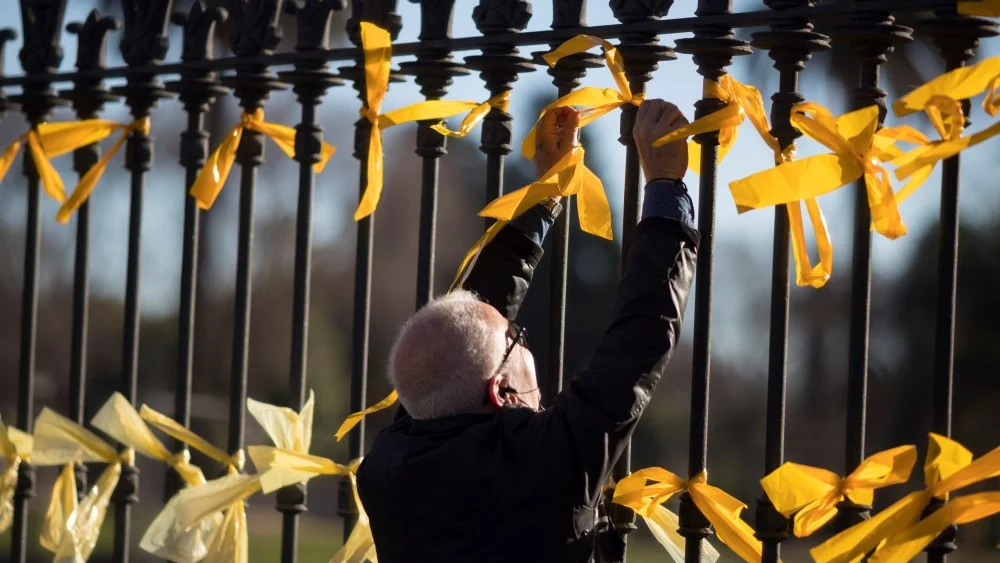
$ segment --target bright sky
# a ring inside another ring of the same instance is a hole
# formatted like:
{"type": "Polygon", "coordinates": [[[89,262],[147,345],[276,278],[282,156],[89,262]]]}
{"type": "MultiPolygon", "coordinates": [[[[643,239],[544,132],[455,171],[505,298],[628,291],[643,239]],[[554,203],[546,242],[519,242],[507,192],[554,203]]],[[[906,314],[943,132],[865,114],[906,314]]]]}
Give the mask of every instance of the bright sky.
{"type": "MultiPolygon", "coordinates": [[[[771,154],[747,124],[736,146],[719,169],[716,280],[720,299],[733,306],[716,306],[716,326],[747,313],[738,296],[728,298],[724,295],[751,286],[761,288],[769,284],[772,211],[756,211],[738,217],[726,185],[770,165],[771,154]],[[741,269],[753,264],[751,276],[741,269]]],[[[147,314],[166,314],[176,308],[176,282],[180,259],[181,208],[178,193],[184,181],[181,167],[159,156],[150,175],[145,204],[142,285],[143,311],[147,314]]],[[[316,244],[332,241],[348,226],[356,197],[357,166],[348,165],[358,102],[353,89],[342,87],[331,90],[319,114],[329,141],[341,148],[333,165],[318,180],[315,225],[316,244]],[[323,190],[328,181],[350,189],[323,190]]],[[[99,198],[95,200],[94,249],[94,292],[119,297],[123,289],[128,197],[99,198]]],[[[962,222],[1000,221],[1000,180],[989,174],[989,159],[1000,155],[1000,137],[962,154],[962,222]]],[[[918,249],[920,234],[938,216],[940,175],[936,172],[920,191],[903,205],[902,212],[912,234],[894,242],[876,236],[874,251],[876,273],[893,274],[918,249]]],[[[693,104],[701,95],[701,80],[688,56],[680,54],[677,61],[662,64],[647,88],[648,96],[667,98],[693,113],[693,104]]],[[[837,260],[836,276],[848,275],[854,188],[845,188],[820,199],[832,233],[837,260]]],[[[590,151],[588,158],[598,159],[611,176],[603,178],[612,206],[620,202],[625,150],[617,143],[618,121],[613,113],[590,126],[603,142],[601,151],[590,151]]],[[[526,102],[538,95],[555,96],[548,74],[540,71],[520,77],[512,97],[516,145],[536,118],[527,114],[526,102]]],[[[808,64],[800,84],[805,97],[828,106],[836,115],[848,109],[845,89],[833,75],[810,71],[808,64]]],[[[744,58],[729,69],[736,79],[756,85],[767,96],[777,89],[777,72],[771,69],[764,53],[755,54],[761,63],[752,67],[744,58]]],[[[175,142],[183,123],[177,101],[164,101],[154,113],[153,132],[159,147],[175,142]]],[[[23,181],[15,170],[0,192],[0,219],[15,225],[24,224],[23,198],[10,196],[10,189],[23,181]]],[[[293,125],[299,117],[293,96],[287,92],[274,95],[267,105],[268,119],[293,125]]],[[[481,101],[488,96],[478,75],[456,79],[449,98],[481,101]]],[[[402,0],[397,4],[404,23],[398,42],[416,41],[419,30],[419,5],[402,0]]],[[[478,34],[470,16],[476,2],[462,1],[454,11],[454,36],[461,37],[478,34]]],[[[274,207],[290,214],[295,198],[267,189],[258,191],[258,214],[274,207]]],[[[396,108],[421,98],[412,80],[391,87],[384,107],[396,108]]],[[[71,268],[72,229],[45,220],[43,235],[65,241],[62,268],[71,268]]],[[[285,159],[269,159],[261,178],[264,184],[295,176],[295,164],[285,159]]],[[[98,190],[127,194],[128,176],[114,163],[98,190]]],[[[588,24],[595,25],[616,23],[607,2],[589,2],[588,24]]],[[[551,20],[551,2],[536,2],[528,30],[546,30],[551,20]]],[[[7,144],[23,131],[24,124],[18,115],[9,113],[0,130],[0,142],[7,144]]],[[[412,132],[387,134],[387,155],[395,145],[408,152],[412,150],[412,132]]],[[[61,69],[73,69],[76,37],[64,33],[65,55],[61,69]]],[[[65,21],[82,21],[89,11],[84,2],[69,2],[65,21]]],[[[17,73],[20,40],[7,47],[5,61],[8,74],[17,73]]],[[[671,10],[670,17],[692,16],[696,0],[678,0],[671,10]]],[[[609,87],[614,85],[604,69],[594,69],[584,84],[609,87]]],[[[231,97],[213,110],[225,112],[227,122],[238,120],[238,111],[231,97]]],[[[117,46],[120,37],[113,33],[108,50],[109,65],[122,65],[117,46]]],[[[178,59],[181,39],[177,26],[171,26],[170,60],[178,59]]],[[[980,50],[980,58],[1000,55],[1000,40],[988,40],[980,50]]],[[[104,118],[127,120],[124,105],[109,105],[104,118]]],[[[819,146],[807,141],[800,143],[800,156],[825,152],[819,146]]],[[[973,128],[982,127],[988,119],[974,103],[973,128]]],[[[698,178],[690,174],[686,180],[696,199],[698,178]]],[[[235,176],[222,197],[236,198],[235,176]]],[[[47,201],[42,212],[46,218],[54,216],[55,204],[47,201]]],[[[66,158],[60,166],[66,179],[74,177],[66,158]]],[[[1,25],[20,28],[19,18],[9,17],[1,25]]],[[[62,109],[54,119],[71,119],[73,114],[62,109]]],[[[912,118],[906,122],[927,130],[926,124],[912,118]]],[[[230,206],[231,219],[235,225],[235,206],[230,206]]],[[[926,79],[933,78],[934,69],[928,69],[926,79]]],[[[661,39],[671,45],[675,37],[661,39]]],[[[903,49],[925,49],[915,45],[903,49]]],[[[724,327],[718,337],[726,338],[724,327]]]]}

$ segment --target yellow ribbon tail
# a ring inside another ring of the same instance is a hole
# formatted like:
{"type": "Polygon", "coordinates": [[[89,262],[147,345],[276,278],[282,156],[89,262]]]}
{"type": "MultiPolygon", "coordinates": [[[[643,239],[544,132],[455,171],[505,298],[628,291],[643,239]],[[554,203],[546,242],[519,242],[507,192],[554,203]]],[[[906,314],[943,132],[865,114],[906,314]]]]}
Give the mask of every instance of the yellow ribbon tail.
{"type": "MultiPolygon", "coordinates": [[[[1000,56],[986,59],[974,65],[958,68],[938,76],[912,91],[894,103],[893,108],[896,115],[900,117],[925,109],[935,96],[945,96],[955,100],[969,99],[987,90],[993,84],[996,77],[1000,75],[1000,56]]],[[[982,6],[995,5],[998,0],[988,0],[988,2],[960,2],[959,6],[965,5],[970,7],[974,5],[982,6]]]]}
{"type": "Polygon", "coordinates": [[[339,476],[348,475],[350,471],[348,467],[337,463],[327,458],[296,451],[266,446],[249,446],[248,452],[255,465],[258,469],[262,492],[266,494],[287,486],[299,483],[303,483],[318,475],[339,476]]]}
{"type": "Polygon", "coordinates": [[[337,441],[339,441],[351,431],[365,416],[388,408],[395,404],[398,399],[397,391],[393,390],[389,395],[374,405],[360,411],[350,414],[343,422],[335,434],[337,441]]]}
{"type": "Polygon", "coordinates": [[[232,473],[220,478],[206,482],[205,484],[186,488],[178,493],[178,501],[175,508],[178,519],[184,529],[190,528],[205,518],[221,511],[229,509],[233,506],[245,500],[260,490],[260,482],[258,476],[254,476],[232,473]]]}
{"type": "Polygon", "coordinates": [[[140,542],[141,549],[157,557],[177,563],[196,563],[204,559],[208,553],[206,539],[221,525],[223,518],[222,513],[215,513],[203,519],[190,528],[185,529],[177,514],[176,507],[183,497],[178,494],[171,498],[146,530],[140,542]]]}
{"type": "Polygon", "coordinates": [[[924,490],[910,494],[871,518],[837,534],[809,551],[816,563],[850,563],[874,549],[886,538],[892,536],[916,522],[929,499],[929,495],[924,490]]]}
{"type": "Polygon", "coordinates": [[[486,102],[479,104],[472,102],[451,102],[459,104],[475,104],[470,108],[468,113],[463,119],[458,130],[452,130],[447,128],[443,121],[437,124],[431,126],[431,129],[445,136],[455,138],[460,138],[465,136],[488,115],[492,108],[496,107],[502,111],[506,111],[509,104],[510,91],[507,91],[491,98],[486,102]]]}
{"type": "MultiPolygon", "coordinates": [[[[665,550],[674,563],[685,563],[685,538],[678,533],[679,521],[678,516],[660,504],[653,508],[650,516],[642,516],[644,521],[657,541],[665,550]]],[[[700,563],[715,563],[721,555],[707,540],[702,542],[700,563]]]]}
{"type": "Polygon", "coordinates": [[[149,424],[154,426],[169,436],[197,450],[213,460],[225,465],[231,461],[231,457],[179,423],[171,418],[143,404],[139,411],[140,417],[149,424]]]}
{"type": "Polygon", "coordinates": [[[233,128],[221,144],[210,155],[190,189],[190,195],[196,199],[198,207],[203,210],[207,210],[211,208],[222,189],[231,171],[243,132],[243,124],[233,128]]]}
{"type": "Polygon", "coordinates": [[[805,200],[806,207],[816,240],[819,262],[813,265],[809,257],[806,246],[804,229],[800,202],[792,202],[785,205],[789,216],[790,230],[793,254],[796,272],[796,284],[801,287],[809,286],[818,289],[823,287],[832,276],[833,260],[833,253],[832,242],[825,219],[817,201],[813,197],[805,200]]]}
{"type": "Polygon", "coordinates": [[[96,185],[104,174],[110,161],[119,151],[127,139],[129,133],[127,129],[107,153],[103,155],[95,165],[90,168],[80,180],[68,199],[60,206],[55,219],[60,223],[66,223],[75,211],[88,199],[96,185]]]}
{"type": "Polygon", "coordinates": [[[18,479],[18,469],[20,462],[19,458],[12,461],[8,460],[3,472],[0,475],[0,535],[12,526],[14,512],[13,499],[18,479]]]}
{"type": "Polygon", "coordinates": [[[354,216],[354,221],[359,221],[372,214],[376,209],[380,199],[384,180],[383,174],[384,158],[381,132],[377,125],[373,124],[369,139],[366,172],[366,186],[362,197],[354,216]]]}
{"type": "Polygon", "coordinates": [[[730,183],[730,189],[738,209],[756,209],[778,205],[816,197],[832,191],[861,177],[864,172],[860,165],[852,158],[837,154],[822,154],[782,164],[730,183]]]}
{"type": "Polygon", "coordinates": [[[964,524],[989,517],[1000,512],[1000,492],[986,492],[968,495],[952,500],[904,532],[889,538],[887,542],[879,548],[869,560],[872,563],[905,563],[917,557],[921,551],[950,526],[964,524]]]}
{"type": "Polygon", "coordinates": [[[695,483],[689,487],[690,498],[715,528],[720,540],[742,559],[749,563],[759,563],[762,556],[762,543],[754,537],[754,530],[745,522],[739,516],[746,505],[716,487],[703,483],[695,483]]]}
{"type": "Polygon", "coordinates": [[[581,228],[585,232],[609,240],[613,240],[612,216],[610,208],[602,182],[589,168],[581,164],[579,172],[582,176],[580,180],[581,184],[577,196],[577,212],[581,228]]]}
{"type": "Polygon", "coordinates": [[[462,287],[484,248],[509,222],[500,220],[494,223],[479,237],[462,259],[450,286],[448,292],[453,291],[462,287]]]}
{"type": "Polygon", "coordinates": [[[48,196],[62,205],[66,198],[64,185],[60,176],[53,166],[40,142],[37,132],[33,130],[28,133],[27,138],[28,147],[42,186],[48,196]]]}
{"type": "Polygon", "coordinates": [[[674,131],[652,143],[655,148],[700,134],[716,131],[729,127],[736,127],[743,122],[745,115],[738,104],[730,102],[723,108],[674,131]]]}
{"type": "Polygon", "coordinates": [[[18,154],[20,149],[22,140],[18,139],[9,145],[0,156],[0,183],[5,178],[18,154]]]}
{"type": "Polygon", "coordinates": [[[50,528],[46,532],[50,540],[58,539],[58,544],[54,546],[54,561],[60,563],[75,563],[88,560],[96,545],[110,502],[111,496],[117,485],[121,474],[121,463],[112,463],[105,469],[90,490],[77,505],[75,485],[70,489],[69,483],[72,477],[67,477],[67,473],[71,476],[71,469],[65,468],[60,479],[64,484],[59,491],[59,508],[54,509],[50,503],[50,514],[54,516],[63,516],[62,528],[59,532],[50,528]],[[71,494],[73,498],[72,504],[68,501],[71,494]],[[64,511],[72,506],[68,514],[64,511]]]}
{"type": "Polygon", "coordinates": [[[54,484],[44,520],[40,537],[40,544],[47,550],[54,553],[58,552],[68,529],[68,517],[76,511],[78,502],[74,468],[74,464],[68,463],[62,469],[54,484]]]}
{"type": "Polygon", "coordinates": [[[367,518],[359,519],[342,547],[331,559],[329,563],[363,563],[367,561],[371,561],[377,563],[377,558],[373,536],[367,518]]]}
{"type": "Polygon", "coordinates": [[[248,563],[249,557],[247,520],[244,501],[236,502],[222,513],[222,523],[213,529],[207,541],[206,554],[200,563],[248,563]]]}

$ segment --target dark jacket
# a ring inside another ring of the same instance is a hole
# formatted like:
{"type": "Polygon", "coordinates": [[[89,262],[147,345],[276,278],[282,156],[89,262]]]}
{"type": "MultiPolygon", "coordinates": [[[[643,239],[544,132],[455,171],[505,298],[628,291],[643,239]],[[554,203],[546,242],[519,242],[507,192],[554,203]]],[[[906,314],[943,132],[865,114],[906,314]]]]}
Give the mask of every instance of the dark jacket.
{"type": "MultiPolygon", "coordinates": [[[[525,408],[507,407],[494,414],[466,414],[431,420],[415,420],[403,413],[378,436],[358,472],[359,493],[369,516],[380,563],[429,562],[594,562],[599,511],[604,485],[650,398],[677,341],[696,261],[697,233],[675,220],[656,217],[641,221],[617,294],[612,320],[587,369],[577,374],[548,410],[537,413],[525,408]]],[[[543,250],[522,233],[508,226],[484,250],[465,285],[512,320],[516,315],[543,250]]]]}

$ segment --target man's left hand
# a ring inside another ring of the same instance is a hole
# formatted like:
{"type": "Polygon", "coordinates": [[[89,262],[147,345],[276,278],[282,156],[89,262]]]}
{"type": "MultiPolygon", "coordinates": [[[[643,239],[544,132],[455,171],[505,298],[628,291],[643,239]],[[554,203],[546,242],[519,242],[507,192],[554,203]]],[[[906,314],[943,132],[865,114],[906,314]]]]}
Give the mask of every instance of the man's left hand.
{"type": "Polygon", "coordinates": [[[579,125],[580,121],[578,111],[571,107],[559,107],[545,113],[537,130],[535,163],[536,173],[539,177],[552,167],[560,159],[572,150],[578,143],[579,125]]]}

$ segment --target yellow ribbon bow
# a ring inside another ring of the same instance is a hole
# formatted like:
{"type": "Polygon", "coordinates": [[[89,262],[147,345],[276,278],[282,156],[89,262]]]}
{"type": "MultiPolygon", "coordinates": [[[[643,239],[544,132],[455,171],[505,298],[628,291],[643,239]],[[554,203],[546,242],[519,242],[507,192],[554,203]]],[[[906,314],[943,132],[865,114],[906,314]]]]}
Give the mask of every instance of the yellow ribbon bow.
{"type": "Polygon", "coordinates": [[[866,183],[868,200],[875,230],[893,240],[907,233],[899,213],[888,172],[879,162],[879,158],[886,149],[887,140],[876,135],[878,124],[878,107],[871,106],[845,114],[835,119],[825,107],[811,102],[802,102],[792,107],[791,124],[804,134],[832,150],[832,154],[823,154],[784,163],[729,184],[737,206],[759,208],[817,197],[863,177],[866,183]]]}
{"type": "Polygon", "coordinates": [[[957,10],[959,14],[963,15],[992,17],[1000,17],[1000,0],[982,0],[974,1],[962,1],[958,2],[957,10]]]}
{"type": "Polygon", "coordinates": [[[3,469],[0,473],[0,533],[5,532],[12,525],[14,509],[12,501],[18,480],[18,470],[21,462],[30,457],[33,447],[31,435],[12,427],[4,425],[0,418],[0,458],[3,462],[3,469]]]}
{"type": "Polygon", "coordinates": [[[87,199],[106,170],[111,159],[118,153],[132,132],[148,136],[150,132],[150,117],[143,117],[126,124],[96,119],[67,123],[41,124],[38,131],[45,133],[65,130],[80,137],[75,141],[82,147],[103,139],[118,131],[122,134],[107,152],[101,157],[97,163],[86,172],[72,192],[68,200],[62,202],[55,219],[61,223],[66,223],[72,215],[87,199]]]}
{"type": "MultiPolygon", "coordinates": [[[[194,563],[199,561],[225,563],[232,551],[228,549],[209,551],[208,544],[220,545],[212,536],[228,534],[220,528],[224,518],[222,512],[203,519],[196,525],[186,529],[179,519],[176,506],[185,498],[179,493],[171,498],[147,529],[140,542],[140,548],[158,557],[179,563],[194,563]]],[[[240,472],[245,464],[242,450],[231,456],[219,449],[171,418],[143,405],[138,412],[143,420],[175,439],[191,447],[217,462],[226,466],[231,474],[240,472]]],[[[193,485],[204,485],[204,481],[193,485]]],[[[203,487],[201,493],[206,493],[203,487]]]]}
{"type": "Polygon", "coordinates": [[[356,222],[374,213],[380,200],[384,179],[384,162],[382,130],[407,122],[442,119],[468,111],[469,115],[464,119],[459,131],[451,131],[441,124],[436,124],[432,128],[443,135],[457,137],[464,136],[494,107],[506,110],[510,92],[502,93],[483,103],[445,100],[431,100],[412,104],[383,114],[382,107],[389,85],[392,50],[390,32],[370,22],[360,22],[360,34],[364,59],[365,83],[365,101],[359,112],[360,116],[371,123],[366,164],[366,187],[354,215],[356,222]]]}
{"type": "Polygon", "coordinates": [[[55,483],[43,525],[41,543],[44,548],[54,553],[54,561],[62,563],[83,563],[88,559],[96,544],[114,490],[120,478],[122,463],[134,464],[134,452],[128,447],[121,453],[94,433],[45,407],[36,419],[32,463],[39,466],[64,465],[55,483]],[[109,464],[84,497],[78,503],[73,464],[92,462],[109,464]]]}
{"type": "Polygon", "coordinates": [[[837,514],[837,504],[846,498],[859,505],[871,505],[875,489],[906,482],[916,461],[917,453],[915,446],[907,445],[879,452],[865,459],[850,475],[842,479],[835,473],[819,468],[787,462],[761,480],[761,485],[777,511],[790,519],[794,514],[794,533],[796,537],[807,537],[822,527],[837,514]]]}
{"type": "Polygon", "coordinates": [[[747,506],[720,489],[707,484],[707,474],[703,472],[687,481],[662,468],[655,467],[640,470],[622,479],[616,486],[612,502],[630,508],[648,520],[655,516],[654,510],[676,493],[686,490],[697,507],[715,528],[720,540],[746,562],[759,563],[762,555],[762,543],[755,538],[753,529],[738,516],[747,506]]]}
{"type": "Polygon", "coordinates": [[[248,407],[258,420],[281,418],[292,423],[284,426],[293,432],[275,432],[275,425],[265,429],[277,446],[248,446],[248,453],[258,471],[262,492],[268,494],[286,486],[303,483],[319,475],[336,476],[347,476],[350,480],[353,495],[359,511],[358,521],[341,550],[334,556],[330,563],[343,563],[368,560],[377,561],[374,542],[366,513],[357,491],[356,472],[361,460],[355,460],[347,465],[337,463],[327,458],[310,454],[313,395],[310,391],[310,396],[301,416],[289,409],[248,400],[248,407]]]}
{"type": "Polygon", "coordinates": [[[1000,493],[979,493],[967,495],[950,503],[927,518],[920,522],[921,515],[932,498],[946,499],[949,493],[965,487],[1000,475],[1000,447],[973,461],[972,453],[955,441],[931,432],[924,469],[926,489],[908,495],[871,518],[836,535],[810,551],[816,563],[847,563],[877,548],[876,553],[868,560],[874,563],[902,563],[914,557],[949,525],[968,522],[1000,511],[1000,493]],[[954,503],[956,508],[947,508],[954,503]]]}
{"type": "Polygon", "coordinates": [[[68,153],[102,139],[108,135],[99,125],[95,127],[94,123],[97,119],[63,123],[45,123],[26,132],[5,149],[0,158],[0,182],[4,179],[12,165],[20,149],[22,143],[26,141],[41,183],[48,196],[61,204],[66,200],[64,184],[60,176],[51,163],[49,159],[68,153]]]}
{"type": "MultiPolygon", "coordinates": [[[[211,154],[190,189],[190,195],[196,199],[199,208],[205,210],[210,209],[223,188],[234,163],[244,130],[252,130],[269,138],[290,158],[295,159],[295,140],[296,130],[291,127],[265,121],[263,109],[259,108],[252,113],[242,112],[240,123],[231,129],[224,140],[211,154]]],[[[320,160],[312,166],[315,173],[320,173],[335,152],[335,147],[325,142],[322,144],[320,160]]]]}

